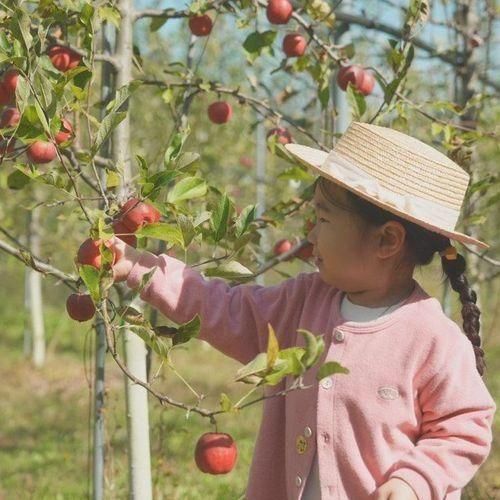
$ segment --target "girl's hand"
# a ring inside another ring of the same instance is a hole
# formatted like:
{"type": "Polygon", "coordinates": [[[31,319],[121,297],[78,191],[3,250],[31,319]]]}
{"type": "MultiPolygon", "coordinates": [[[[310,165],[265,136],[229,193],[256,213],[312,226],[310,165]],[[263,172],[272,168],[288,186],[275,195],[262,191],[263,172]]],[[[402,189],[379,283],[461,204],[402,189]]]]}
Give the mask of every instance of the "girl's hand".
{"type": "Polygon", "coordinates": [[[411,486],[403,480],[398,478],[392,478],[381,486],[376,490],[373,496],[373,500],[419,500],[415,493],[411,486]]]}
{"type": "Polygon", "coordinates": [[[112,266],[114,281],[118,282],[126,280],[132,268],[137,261],[141,254],[141,253],[134,248],[115,236],[113,236],[109,241],[109,248],[116,254],[115,264],[112,266]]]}

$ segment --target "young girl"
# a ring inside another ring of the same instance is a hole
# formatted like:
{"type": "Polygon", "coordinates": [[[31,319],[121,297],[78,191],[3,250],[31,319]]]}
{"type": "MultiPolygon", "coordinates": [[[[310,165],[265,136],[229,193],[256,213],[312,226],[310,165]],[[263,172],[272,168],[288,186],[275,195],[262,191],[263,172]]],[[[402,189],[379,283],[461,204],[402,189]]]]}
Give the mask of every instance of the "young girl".
{"type": "MultiPolygon", "coordinates": [[[[298,327],[325,335],[325,349],[321,361],[304,376],[304,383],[314,388],[289,392],[285,397],[266,398],[246,493],[249,500],[367,500],[456,500],[490,452],[492,437],[491,425],[496,406],[482,379],[484,364],[479,334],[479,314],[475,295],[464,276],[465,260],[450,244],[451,240],[487,247],[485,243],[454,231],[470,176],[444,155],[414,138],[388,128],[353,122],[330,153],[291,143],[286,148],[296,159],[319,174],[313,199],[318,221],[307,237],[314,247],[318,272],[302,273],[275,286],[241,285],[230,287],[221,279],[206,280],[201,274],[173,257],[138,251],[115,238],[114,247],[119,256],[114,269],[116,278],[137,289],[144,274],[157,266],[149,285],[142,290],[140,297],[175,322],[186,322],[199,313],[202,325],[199,337],[229,356],[245,364],[267,348],[268,322],[273,325],[281,348],[304,345],[298,327]],[[443,269],[462,302],[463,330],[443,313],[439,301],[429,296],[413,278],[414,267],[429,264],[435,253],[440,253],[443,269]],[[317,368],[326,361],[338,361],[350,371],[316,381],[317,368]]],[[[264,388],[268,396],[289,386],[289,377],[276,386],[264,388]]]]}

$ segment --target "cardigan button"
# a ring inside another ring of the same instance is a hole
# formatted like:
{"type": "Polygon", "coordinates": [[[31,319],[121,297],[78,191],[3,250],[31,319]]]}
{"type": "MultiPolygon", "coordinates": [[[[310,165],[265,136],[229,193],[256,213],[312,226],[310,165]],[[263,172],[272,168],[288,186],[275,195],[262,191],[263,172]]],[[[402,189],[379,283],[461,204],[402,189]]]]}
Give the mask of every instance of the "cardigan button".
{"type": "Polygon", "coordinates": [[[323,378],[320,383],[323,388],[328,390],[329,389],[331,388],[333,383],[331,377],[325,377],[327,378],[323,378]]]}
{"type": "Polygon", "coordinates": [[[302,479],[298,474],[295,479],[296,486],[299,487],[300,487],[302,483],[302,479]]]}
{"type": "Polygon", "coordinates": [[[339,342],[343,342],[345,338],[345,335],[343,331],[338,329],[335,329],[334,332],[334,336],[335,340],[339,342]]]}
{"type": "Polygon", "coordinates": [[[304,430],[304,435],[307,439],[308,438],[312,436],[312,431],[310,427],[308,426],[306,426],[304,430]]]}

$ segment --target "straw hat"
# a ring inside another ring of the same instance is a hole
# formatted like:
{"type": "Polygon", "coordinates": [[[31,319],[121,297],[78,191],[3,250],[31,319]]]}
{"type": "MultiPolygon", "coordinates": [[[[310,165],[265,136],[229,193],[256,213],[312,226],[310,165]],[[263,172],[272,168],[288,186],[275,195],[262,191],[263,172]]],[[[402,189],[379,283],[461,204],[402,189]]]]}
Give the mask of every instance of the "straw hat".
{"type": "Polygon", "coordinates": [[[449,158],[430,146],[401,132],[389,128],[353,121],[331,151],[327,152],[307,146],[292,143],[284,145],[286,149],[300,162],[313,170],[320,175],[384,209],[401,217],[454,240],[488,249],[488,244],[455,230],[470,177],[463,169],[449,158]]]}

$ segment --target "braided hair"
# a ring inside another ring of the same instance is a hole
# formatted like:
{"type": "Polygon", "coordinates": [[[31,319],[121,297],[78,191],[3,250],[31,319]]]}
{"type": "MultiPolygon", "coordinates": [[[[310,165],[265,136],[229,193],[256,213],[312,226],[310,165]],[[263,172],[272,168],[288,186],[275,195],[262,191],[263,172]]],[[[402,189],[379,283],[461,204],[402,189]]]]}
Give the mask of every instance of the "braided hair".
{"type": "MultiPolygon", "coordinates": [[[[411,257],[416,266],[423,266],[431,263],[436,252],[442,252],[451,245],[450,239],[438,233],[434,232],[385,210],[345,189],[350,205],[355,213],[366,223],[373,226],[380,226],[390,220],[394,220],[402,224],[406,231],[406,236],[411,257]]],[[[463,330],[473,345],[476,361],[476,368],[482,377],[486,366],[484,358],[484,350],[480,347],[481,339],[479,335],[480,325],[479,317],[481,313],[476,304],[477,300],[476,292],[470,288],[468,281],[465,275],[466,261],[462,255],[458,254],[455,260],[449,260],[442,255],[441,262],[444,275],[444,281],[448,280],[453,290],[458,293],[462,306],[461,313],[463,320],[463,330]]],[[[325,196],[330,197],[326,188],[328,181],[321,176],[316,181],[325,196]]]]}

